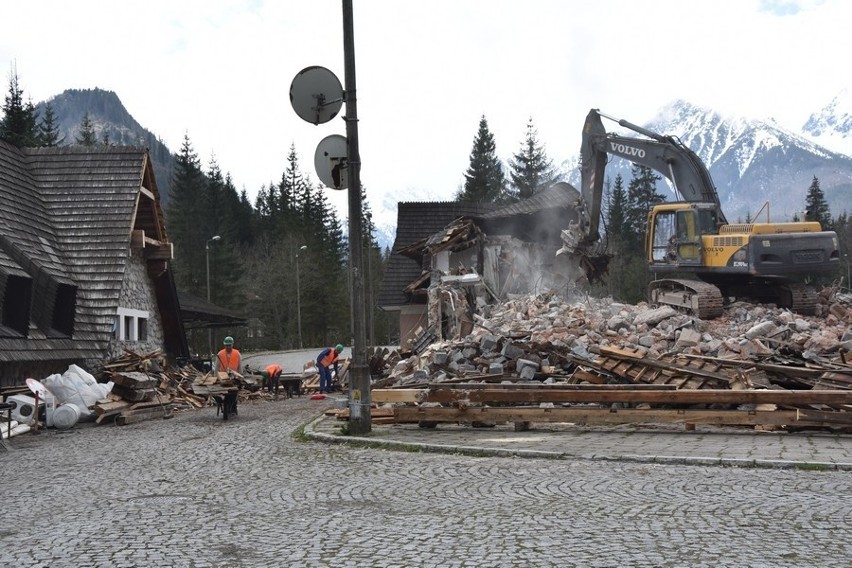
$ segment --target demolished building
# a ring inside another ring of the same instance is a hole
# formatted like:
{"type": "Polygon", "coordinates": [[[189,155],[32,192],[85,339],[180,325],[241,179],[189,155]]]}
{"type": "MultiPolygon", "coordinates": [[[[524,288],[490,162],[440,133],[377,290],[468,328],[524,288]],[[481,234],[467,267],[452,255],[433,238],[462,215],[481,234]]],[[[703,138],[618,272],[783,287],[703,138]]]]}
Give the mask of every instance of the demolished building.
{"type": "Polygon", "coordinates": [[[580,275],[567,259],[556,254],[562,244],[560,231],[578,217],[574,208],[578,192],[568,184],[559,183],[523,201],[503,206],[456,203],[400,203],[397,236],[379,297],[381,309],[400,311],[400,344],[403,348],[468,335],[481,311],[514,295],[567,289],[580,275]]]}

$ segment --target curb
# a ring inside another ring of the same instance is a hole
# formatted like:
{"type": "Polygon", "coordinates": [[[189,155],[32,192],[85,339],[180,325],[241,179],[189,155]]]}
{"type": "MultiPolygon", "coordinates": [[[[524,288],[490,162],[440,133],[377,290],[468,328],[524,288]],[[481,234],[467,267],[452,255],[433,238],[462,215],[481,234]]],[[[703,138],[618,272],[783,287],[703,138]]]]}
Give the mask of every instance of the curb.
{"type": "Polygon", "coordinates": [[[721,457],[639,455],[630,454],[614,455],[577,456],[568,453],[539,450],[508,449],[415,442],[407,442],[399,440],[382,440],[360,436],[336,435],[315,431],[315,426],[329,418],[322,413],[303,428],[305,437],[314,441],[347,445],[352,444],[405,451],[415,448],[423,452],[503,457],[538,458],[543,459],[627,462],[666,465],[680,465],[709,466],[772,469],[796,469],[820,471],[852,471],[852,463],[840,462],[831,462],[728,458],[721,457]]]}

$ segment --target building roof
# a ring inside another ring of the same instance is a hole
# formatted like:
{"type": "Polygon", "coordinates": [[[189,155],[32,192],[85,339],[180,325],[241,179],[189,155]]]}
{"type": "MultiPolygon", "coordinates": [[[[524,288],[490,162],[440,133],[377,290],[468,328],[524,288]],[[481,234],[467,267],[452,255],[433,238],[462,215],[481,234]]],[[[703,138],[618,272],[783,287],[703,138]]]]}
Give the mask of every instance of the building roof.
{"type": "MultiPolygon", "coordinates": [[[[30,293],[32,313],[4,313],[0,333],[0,361],[26,361],[99,358],[107,352],[131,245],[143,247],[161,311],[179,310],[168,265],[172,249],[166,238],[156,182],[148,153],[144,148],[114,146],[38,148],[19,149],[0,140],[0,298],[4,299],[4,309],[29,309],[23,300],[30,293]],[[17,308],[7,300],[18,296],[17,308]]],[[[182,330],[164,329],[168,342],[186,342],[182,330]]]]}
{"type": "Polygon", "coordinates": [[[411,298],[402,291],[421,275],[423,271],[419,262],[398,254],[398,251],[441,230],[453,221],[461,217],[474,217],[495,210],[497,206],[490,204],[455,202],[399,202],[398,207],[398,216],[395,240],[377,299],[378,305],[383,308],[398,307],[412,303],[411,298]]]}
{"type": "Polygon", "coordinates": [[[477,217],[476,221],[486,235],[511,235],[526,242],[561,246],[561,231],[567,228],[571,222],[577,219],[577,202],[580,193],[570,184],[560,182],[549,187],[524,200],[507,205],[477,217]]]}
{"type": "Polygon", "coordinates": [[[186,328],[207,328],[241,326],[246,326],[248,322],[247,318],[239,312],[218,306],[190,293],[178,290],[178,295],[180,302],[182,319],[186,328]]]}
{"type": "Polygon", "coordinates": [[[527,199],[503,206],[478,216],[482,219],[496,219],[535,213],[542,210],[561,207],[574,207],[579,195],[578,190],[566,182],[560,182],[540,191],[527,199]]]}

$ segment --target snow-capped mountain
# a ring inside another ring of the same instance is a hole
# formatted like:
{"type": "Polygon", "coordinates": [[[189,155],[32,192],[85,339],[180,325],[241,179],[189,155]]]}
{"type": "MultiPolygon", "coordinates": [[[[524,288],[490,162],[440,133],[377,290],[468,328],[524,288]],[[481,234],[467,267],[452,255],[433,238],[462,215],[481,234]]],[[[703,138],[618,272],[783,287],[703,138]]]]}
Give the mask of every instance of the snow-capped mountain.
{"type": "Polygon", "coordinates": [[[848,155],[852,155],[852,94],[845,88],[822,109],[812,114],[802,128],[804,135],[821,145],[848,155]]]}
{"type": "MultiPolygon", "coordinates": [[[[804,211],[807,191],[816,176],[834,215],[852,209],[852,156],[818,144],[808,137],[789,131],[773,121],[735,117],[724,117],[715,111],[678,100],[661,109],[652,120],[643,125],[646,129],[662,134],[676,136],[699,156],[710,172],[729,222],[734,222],[759,213],[763,220],[768,211],[772,221],[785,221],[804,211]]],[[[832,125],[832,132],[840,132],[845,115],[847,136],[852,136],[848,114],[836,116],[828,108],[812,116],[814,132],[817,124],[832,125]]],[[[607,178],[612,179],[621,172],[626,187],[631,177],[630,162],[614,157],[607,168],[607,178]]],[[[636,137],[640,135],[605,122],[608,131],[636,137]]],[[[667,181],[664,177],[658,186],[660,193],[666,193],[667,181]]],[[[570,182],[577,185],[579,176],[575,172],[570,182]]],[[[669,199],[675,199],[669,187],[669,199]]],[[[824,126],[820,131],[828,132],[824,126]]]]}

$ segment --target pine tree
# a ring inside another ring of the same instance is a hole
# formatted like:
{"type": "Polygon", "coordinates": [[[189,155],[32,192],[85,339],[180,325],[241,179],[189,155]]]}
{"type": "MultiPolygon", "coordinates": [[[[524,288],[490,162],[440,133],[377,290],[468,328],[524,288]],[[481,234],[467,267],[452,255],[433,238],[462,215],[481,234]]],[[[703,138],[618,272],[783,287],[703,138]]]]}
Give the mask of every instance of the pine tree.
{"type": "Polygon", "coordinates": [[[75,143],[85,146],[93,146],[97,144],[97,138],[94,126],[89,116],[88,112],[86,112],[81,122],[80,129],[75,137],[75,143]]]}
{"type": "Polygon", "coordinates": [[[537,139],[537,131],[534,127],[532,118],[529,118],[525,140],[521,143],[521,148],[509,161],[511,183],[514,189],[514,197],[521,199],[529,198],[537,192],[551,184],[555,176],[552,163],[547,157],[544,149],[537,139]]]}
{"type": "Polygon", "coordinates": [[[9,90],[2,108],[4,117],[0,121],[0,138],[18,147],[32,147],[38,145],[38,132],[36,111],[32,102],[24,103],[24,93],[19,81],[16,70],[14,68],[10,74],[9,90]]]}
{"type": "Polygon", "coordinates": [[[634,164],[631,171],[633,177],[628,185],[627,196],[627,208],[625,214],[625,219],[628,231],[625,235],[631,250],[640,254],[642,253],[642,244],[646,229],[647,216],[653,206],[664,201],[666,196],[657,193],[656,182],[663,179],[647,167],[634,164]]]}
{"type": "MultiPolygon", "coordinates": [[[[181,149],[176,158],[168,209],[166,217],[167,231],[171,241],[175,244],[175,276],[179,288],[201,297],[206,297],[205,251],[208,245],[207,241],[215,235],[199,207],[204,202],[206,181],[198,157],[193,148],[189,136],[185,135],[181,149]]],[[[209,246],[218,246],[218,242],[209,246]]]]}
{"type": "Polygon", "coordinates": [[[287,166],[278,185],[278,190],[280,201],[279,207],[282,215],[281,221],[285,231],[300,232],[304,219],[299,212],[299,195],[310,194],[311,184],[301,170],[295,146],[292,142],[287,158],[287,166]]]}
{"type": "Polygon", "coordinates": [[[805,221],[815,221],[819,222],[823,230],[831,230],[832,224],[830,209],[820,185],[818,178],[814,176],[811,184],[807,191],[805,221]]]}
{"type": "Polygon", "coordinates": [[[457,200],[467,202],[492,203],[503,203],[509,199],[506,190],[506,182],[501,163],[496,155],[496,145],[493,136],[488,127],[487,120],[483,114],[479,123],[479,129],[473,143],[473,147],[470,156],[470,165],[465,174],[464,188],[456,196],[457,200]]]}
{"type": "Polygon", "coordinates": [[[607,201],[606,229],[608,241],[612,244],[617,252],[621,250],[621,245],[628,240],[628,236],[631,231],[627,224],[626,219],[628,203],[627,200],[627,194],[623,186],[623,178],[619,172],[616,177],[607,201]]]}
{"type": "Polygon", "coordinates": [[[237,310],[243,306],[243,295],[239,293],[240,277],[243,273],[239,254],[238,227],[239,198],[232,184],[223,175],[215,156],[211,156],[207,171],[204,176],[206,182],[203,188],[203,202],[198,204],[196,211],[204,220],[200,222],[206,235],[219,235],[221,239],[211,254],[211,287],[213,291],[211,298],[215,304],[237,310]]]}
{"type": "Polygon", "coordinates": [[[59,129],[56,120],[55,112],[51,103],[49,102],[44,105],[44,116],[42,117],[38,127],[38,142],[41,147],[58,147],[64,142],[65,136],[60,137],[59,129]]]}

